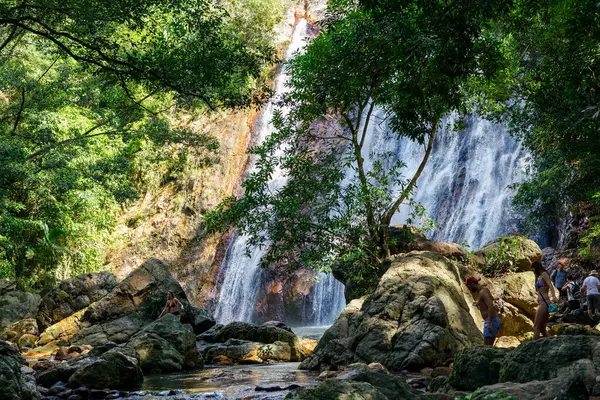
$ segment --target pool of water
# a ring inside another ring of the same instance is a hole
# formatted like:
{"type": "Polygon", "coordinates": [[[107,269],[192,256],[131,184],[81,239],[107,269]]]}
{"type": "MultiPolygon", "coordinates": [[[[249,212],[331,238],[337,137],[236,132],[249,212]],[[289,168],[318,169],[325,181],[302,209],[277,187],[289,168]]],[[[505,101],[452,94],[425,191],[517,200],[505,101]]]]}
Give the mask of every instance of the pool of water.
{"type": "Polygon", "coordinates": [[[283,388],[293,384],[304,386],[316,386],[315,378],[319,375],[315,372],[297,370],[299,363],[274,363],[257,365],[207,367],[201,370],[186,371],[168,374],[146,376],[141,390],[152,392],[157,392],[171,390],[182,390],[189,394],[198,393],[218,393],[229,398],[283,399],[288,391],[271,391],[257,390],[258,387],[269,388],[276,386],[283,388]]]}
{"type": "Polygon", "coordinates": [[[320,340],[324,333],[331,326],[319,326],[297,327],[291,328],[294,333],[298,336],[303,338],[307,338],[311,339],[320,340]]]}

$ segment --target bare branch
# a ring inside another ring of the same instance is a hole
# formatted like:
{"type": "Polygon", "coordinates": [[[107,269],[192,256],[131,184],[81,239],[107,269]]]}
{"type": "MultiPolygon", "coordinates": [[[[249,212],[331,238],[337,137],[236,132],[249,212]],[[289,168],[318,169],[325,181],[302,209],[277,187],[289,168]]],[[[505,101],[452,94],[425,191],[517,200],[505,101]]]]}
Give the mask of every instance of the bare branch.
{"type": "Polygon", "coordinates": [[[18,112],[12,129],[11,134],[15,134],[22,117],[23,109],[24,111],[25,99],[25,92],[26,94],[25,88],[22,88],[21,95],[21,100],[18,112]]]}
{"type": "Polygon", "coordinates": [[[13,28],[7,37],[4,41],[0,46],[0,52],[13,40],[16,35],[18,28],[18,26],[14,25],[13,28]]]}

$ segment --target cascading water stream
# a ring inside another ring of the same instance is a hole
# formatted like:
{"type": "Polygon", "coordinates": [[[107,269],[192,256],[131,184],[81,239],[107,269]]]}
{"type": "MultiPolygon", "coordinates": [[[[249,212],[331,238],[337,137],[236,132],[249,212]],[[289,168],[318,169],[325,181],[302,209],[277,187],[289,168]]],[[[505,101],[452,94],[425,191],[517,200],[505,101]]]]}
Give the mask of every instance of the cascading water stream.
{"type": "MultiPolygon", "coordinates": [[[[466,129],[457,132],[452,129],[457,116],[444,117],[443,127],[437,135],[429,160],[417,183],[414,199],[425,207],[429,217],[436,221],[436,229],[426,235],[432,239],[460,243],[465,242],[473,249],[478,249],[491,240],[508,233],[519,231],[520,219],[511,206],[515,191],[513,185],[525,180],[525,167],[529,158],[518,142],[510,136],[503,125],[484,120],[475,114],[466,118],[466,129]]],[[[385,116],[380,111],[375,113],[366,146],[369,152],[368,158],[371,164],[376,159],[384,159],[383,154],[391,152],[395,155],[385,161],[391,164],[400,159],[408,166],[403,170],[406,177],[412,177],[424,155],[423,146],[406,138],[399,140],[390,134],[385,116]]],[[[403,223],[409,217],[408,207],[402,206],[391,223],[403,223]]]]}
{"type": "MultiPolygon", "coordinates": [[[[227,251],[222,267],[224,277],[214,317],[221,323],[227,323],[233,321],[253,321],[258,292],[260,288],[262,272],[259,266],[260,260],[267,249],[255,248],[251,249],[249,258],[246,253],[248,237],[239,234],[233,240],[227,251]]],[[[314,293],[312,320],[307,323],[311,325],[324,325],[331,324],[345,305],[343,285],[334,279],[331,275],[319,274],[313,289],[314,293]]],[[[265,106],[257,122],[256,137],[257,142],[261,142],[274,130],[271,122],[275,108],[275,102],[287,89],[285,85],[288,78],[284,68],[276,78],[274,99],[265,106]]],[[[286,55],[286,60],[290,59],[304,47],[307,34],[307,20],[301,19],[295,27],[286,55]]],[[[269,185],[271,190],[275,191],[283,186],[287,180],[281,170],[276,170],[269,185]]],[[[281,112],[285,114],[287,109],[283,108],[281,112]]],[[[250,171],[254,166],[250,165],[250,171]]]]}

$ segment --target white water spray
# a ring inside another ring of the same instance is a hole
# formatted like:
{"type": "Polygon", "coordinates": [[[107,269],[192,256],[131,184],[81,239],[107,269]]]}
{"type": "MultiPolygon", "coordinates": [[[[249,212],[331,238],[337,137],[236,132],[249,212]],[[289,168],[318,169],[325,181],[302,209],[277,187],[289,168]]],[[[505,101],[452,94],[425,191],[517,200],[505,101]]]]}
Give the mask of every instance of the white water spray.
{"type": "MultiPolygon", "coordinates": [[[[513,209],[512,202],[515,192],[514,184],[522,182],[525,178],[525,166],[529,158],[518,142],[510,136],[503,125],[494,123],[473,115],[466,119],[466,129],[456,132],[452,128],[457,116],[446,117],[436,138],[433,149],[427,164],[417,183],[414,200],[423,204],[428,214],[436,223],[436,230],[427,234],[431,239],[458,243],[467,242],[472,249],[478,249],[487,242],[500,236],[520,230],[520,219],[513,209]]],[[[367,145],[370,163],[386,152],[396,153],[388,162],[402,161],[407,164],[404,175],[411,178],[424,156],[423,146],[406,138],[398,140],[389,131],[385,116],[379,113],[374,116],[367,145]]],[[[409,211],[407,206],[402,206],[392,221],[393,225],[407,221],[409,211]]]]}
{"type": "MultiPolygon", "coordinates": [[[[258,295],[261,284],[262,272],[259,265],[260,261],[266,250],[265,248],[252,248],[248,257],[246,253],[249,237],[240,235],[234,238],[227,251],[222,267],[224,271],[224,278],[215,312],[215,317],[219,323],[227,323],[233,321],[253,321],[258,295]]],[[[334,279],[331,275],[319,274],[314,287],[313,314],[311,325],[325,325],[333,322],[345,305],[343,293],[343,285],[334,279]]],[[[273,132],[272,120],[276,102],[288,89],[285,84],[288,78],[284,68],[276,78],[274,99],[265,106],[257,122],[256,139],[259,144],[273,132]]],[[[290,60],[295,54],[303,49],[307,34],[307,20],[301,19],[294,29],[291,42],[286,52],[286,60],[290,60]]],[[[281,170],[277,169],[273,174],[273,178],[269,183],[270,190],[275,191],[285,185],[287,179],[281,170]]],[[[284,116],[287,111],[285,107],[281,111],[284,116]]]]}

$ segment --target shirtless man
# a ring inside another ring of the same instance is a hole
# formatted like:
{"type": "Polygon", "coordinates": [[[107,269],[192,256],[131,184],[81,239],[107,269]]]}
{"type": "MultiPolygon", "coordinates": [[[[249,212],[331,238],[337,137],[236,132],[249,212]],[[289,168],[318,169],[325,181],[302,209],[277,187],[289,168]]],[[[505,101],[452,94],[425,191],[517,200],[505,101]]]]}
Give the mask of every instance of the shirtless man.
{"type": "Polygon", "coordinates": [[[180,313],[180,312],[183,308],[183,306],[179,300],[174,296],[173,292],[169,291],[167,294],[167,301],[165,306],[163,310],[157,319],[159,319],[164,315],[167,313],[172,313],[176,315],[180,313]]]}
{"type": "Polygon", "coordinates": [[[489,289],[481,287],[477,278],[470,276],[466,278],[465,283],[468,288],[473,294],[477,294],[477,301],[473,302],[473,305],[479,308],[483,319],[484,319],[484,326],[483,330],[484,344],[489,346],[493,346],[501,326],[501,321],[497,314],[497,312],[493,303],[493,297],[490,292],[489,289]]]}

